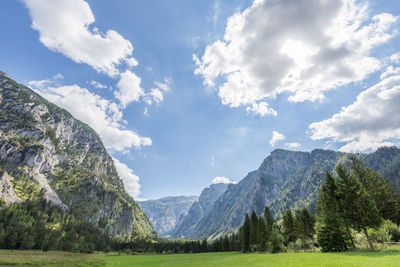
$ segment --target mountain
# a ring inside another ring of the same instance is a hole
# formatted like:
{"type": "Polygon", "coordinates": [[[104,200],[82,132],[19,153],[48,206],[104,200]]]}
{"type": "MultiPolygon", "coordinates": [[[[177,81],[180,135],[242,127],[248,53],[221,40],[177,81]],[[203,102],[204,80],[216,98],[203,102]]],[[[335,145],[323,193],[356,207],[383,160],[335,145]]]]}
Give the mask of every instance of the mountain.
{"type": "Polygon", "coordinates": [[[194,236],[197,234],[193,230],[202,217],[206,215],[213,206],[216,200],[227,190],[228,184],[220,183],[212,184],[201,192],[200,196],[197,201],[193,203],[186,215],[181,221],[181,222],[176,224],[175,228],[170,232],[167,235],[171,237],[178,238],[184,238],[190,236],[194,236]]]}
{"type": "MultiPolygon", "coordinates": [[[[214,238],[222,233],[231,232],[242,224],[245,213],[249,213],[254,209],[257,214],[261,214],[265,206],[269,206],[273,215],[276,219],[280,219],[285,209],[306,206],[314,207],[320,187],[325,178],[325,172],[333,170],[338,161],[346,160],[351,154],[319,149],[308,152],[300,152],[277,149],[270,154],[262,163],[258,170],[251,172],[237,184],[230,184],[226,191],[217,199],[212,207],[191,229],[185,237],[191,239],[214,238]]],[[[400,190],[400,149],[392,147],[378,149],[375,153],[355,155],[367,163],[367,165],[381,173],[391,184],[400,190]]]]}
{"type": "Polygon", "coordinates": [[[132,198],[125,192],[123,183],[117,173],[113,160],[106,150],[101,140],[95,131],[85,124],[76,119],[65,110],[47,101],[30,89],[13,81],[4,73],[0,72],[0,165],[1,183],[5,186],[1,197],[8,195],[3,201],[10,203],[26,200],[40,194],[48,201],[60,207],[76,217],[93,223],[106,222],[111,230],[116,236],[125,237],[132,235],[139,235],[144,236],[153,235],[154,231],[149,221],[132,198]]]}
{"type": "Polygon", "coordinates": [[[163,236],[169,231],[173,229],[176,225],[180,223],[192,205],[198,198],[197,196],[178,196],[174,197],[167,197],[155,200],[139,201],[137,202],[142,210],[147,216],[158,235],[163,236]]]}

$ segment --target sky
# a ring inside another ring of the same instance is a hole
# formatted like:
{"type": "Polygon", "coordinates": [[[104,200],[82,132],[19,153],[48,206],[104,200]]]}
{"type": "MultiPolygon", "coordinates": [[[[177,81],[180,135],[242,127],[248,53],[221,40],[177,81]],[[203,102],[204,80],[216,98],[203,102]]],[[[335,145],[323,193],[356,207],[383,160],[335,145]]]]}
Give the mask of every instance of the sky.
{"type": "Polygon", "coordinates": [[[318,148],[349,152],[370,152],[381,146],[400,145],[400,2],[389,0],[253,0],[169,0],[124,1],[86,0],[5,0],[0,11],[0,68],[16,81],[27,85],[50,101],[68,110],[71,114],[97,131],[111,156],[128,193],[137,200],[179,195],[199,195],[202,189],[212,183],[240,181],[249,172],[258,168],[262,161],[275,149],[307,151],[318,148]]]}

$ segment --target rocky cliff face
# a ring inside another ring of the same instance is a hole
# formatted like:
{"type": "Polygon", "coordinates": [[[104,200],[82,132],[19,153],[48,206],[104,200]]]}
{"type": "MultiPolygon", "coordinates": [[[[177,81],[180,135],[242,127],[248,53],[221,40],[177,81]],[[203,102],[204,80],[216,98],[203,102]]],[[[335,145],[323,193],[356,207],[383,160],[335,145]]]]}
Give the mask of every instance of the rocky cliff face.
{"type": "Polygon", "coordinates": [[[149,235],[154,233],[149,221],[131,197],[125,192],[123,184],[119,178],[112,159],[107,152],[98,135],[87,125],[75,119],[66,111],[47,101],[25,86],[18,84],[3,73],[0,73],[0,167],[17,180],[27,180],[32,181],[39,186],[46,199],[56,205],[62,206],[71,213],[78,217],[94,223],[98,222],[101,218],[106,219],[116,235],[120,236],[137,235],[149,235]]]}
{"type": "Polygon", "coordinates": [[[178,196],[176,197],[167,197],[155,200],[139,201],[138,203],[143,212],[146,214],[157,233],[161,236],[168,236],[167,232],[171,231],[176,225],[181,223],[182,220],[185,216],[192,205],[198,198],[197,196],[178,196]]]}
{"type": "Polygon", "coordinates": [[[8,206],[15,203],[20,203],[21,199],[19,198],[15,192],[10,180],[12,180],[11,179],[7,172],[3,171],[4,172],[0,174],[0,198],[4,203],[4,204],[8,206]]]}
{"type": "MultiPolygon", "coordinates": [[[[346,160],[351,155],[343,153],[318,149],[311,152],[297,152],[277,149],[268,156],[257,170],[250,173],[238,184],[230,185],[224,194],[217,199],[211,209],[198,220],[185,237],[190,239],[215,238],[222,233],[231,232],[242,224],[245,214],[250,212],[254,209],[257,214],[261,214],[267,204],[275,218],[279,219],[286,208],[296,208],[304,206],[314,207],[320,187],[325,178],[325,172],[333,170],[338,161],[346,160]]],[[[368,166],[381,173],[391,184],[400,189],[400,149],[392,147],[390,148],[382,148],[371,154],[357,154],[356,156],[365,161],[368,166]]]]}
{"type": "Polygon", "coordinates": [[[213,184],[206,188],[202,191],[198,200],[193,203],[186,215],[182,220],[180,224],[179,222],[172,231],[167,234],[170,236],[176,238],[185,238],[191,236],[195,236],[197,233],[193,232],[196,227],[196,225],[210,210],[213,206],[215,202],[227,189],[228,185],[221,183],[213,184]]]}

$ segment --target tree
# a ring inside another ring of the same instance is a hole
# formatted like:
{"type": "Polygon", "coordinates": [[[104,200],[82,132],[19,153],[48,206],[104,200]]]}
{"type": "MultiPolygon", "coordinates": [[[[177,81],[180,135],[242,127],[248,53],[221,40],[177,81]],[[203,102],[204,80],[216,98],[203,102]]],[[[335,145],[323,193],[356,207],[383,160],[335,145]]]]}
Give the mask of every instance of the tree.
{"type": "Polygon", "coordinates": [[[258,218],[257,233],[257,250],[260,251],[264,251],[266,250],[267,242],[266,225],[264,219],[260,216],[259,220],[258,218]]]}
{"type": "Polygon", "coordinates": [[[306,208],[305,207],[300,209],[295,210],[295,218],[294,222],[296,235],[301,241],[304,249],[305,248],[307,241],[307,240],[311,240],[313,243],[313,236],[315,232],[314,228],[315,224],[315,218],[313,214],[306,208]]]}
{"type": "Polygon", "coordinates": [[[249,236],[250,242],[250,247],[255,247],[257,243],[257,232],[258,218],[254,210],[253,210],[250,217],[250,238],[249,236]]]}
{"type": "Polygon", "coordinates": [[[296,240],[296,235],[294,223],[294,220],[292,212],[290,209],[286,209],[283,216],[283,224],[282,222],[283,230],[283,235],[286,245],[291,242],[295,242],[296,240]]]}
{"type": "Polygon", "coordinates": [[[337,190],[336,179],[328,171],[326,174],[326,178],[322,186],[319,194],[317,204],[317,241],[323,252],[334,251],[342,251],[347,250],[347,245],[349,241],[349,233],[345,231],[346,227],[340,214],[339,201],[337,194],[337,190]]]}
{"type": "Polygon", "coordinates": [[[342,164],[338,164],[335,170],[338,176],[337,187],[338,191],[339,203],[345,223],[357,230],[363,231],[367,239],[370,248],[373,249],[373,246],[368,234],[368,228],[378,228],[382,221],[382,218],[376,206],[375,202],[364,186],[359,181],[357,172],[353,171],[349,172],[347,168],[342,164]]]}
{"type": "Polygon", "coordinates": [[[250,243],[250,219],[247,213],[246,212],[245,219],[243,225],[241,229],[242,241],[242,250],[243,252],[247,252],[249,251],[250,243]]]}
{"type": "Polygon", "coordinates": [[[369,168],[360,160],[353,156],[352,156],[350,160],[349,164],[353,173],[371,196],[375,203],[380,215],[384,219],[389,219],[393,222],[400,223],[400,214],[399,195],[395,191],[394,187],[388,183],[386,179],[382,177],[379,173],[369,168]]]}
{"type": "Polygon", "coordinates": [[[268,242],[274,225],[276,223],[274,219],[271,214],[268,206],[266,206],[264,210],[264,217],[266,228],[266,238],[268,242]]]}

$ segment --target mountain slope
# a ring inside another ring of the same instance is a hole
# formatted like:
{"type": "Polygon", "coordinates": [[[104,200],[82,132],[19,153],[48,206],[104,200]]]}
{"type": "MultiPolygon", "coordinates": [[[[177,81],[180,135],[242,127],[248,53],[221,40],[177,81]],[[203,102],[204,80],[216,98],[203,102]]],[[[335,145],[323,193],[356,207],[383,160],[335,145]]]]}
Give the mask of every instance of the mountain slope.
{"type": "MultiPolygon", "coordinates": [[[[73,118],[70,113],[50,103],[28,88],[17,83],[0,72],[0,166],[12,177],[16,184],[26,184],[26,181],[32,181],[41,188],[41,192],[48,201],[63,208],[77,217],[95,223],[101,220],[107,222],[114,233],[119,236],[124,237],[131,235],[150,235],[154,232],[149,221],[132,198],[125,192],[123,183],[119,178],[113,161],[96,132],[87,125],[73,118]]],[[[19,190],[19,194],[24,194],[24,190],[19,190]]]]}
{"type": "Polygon", "coordinates": [[[198,200],[193,203],[186,215],[175,227],[168,235],[175,238],[179,238],[183,237],[192,236],[196,234],[192,230],[195,229],[195,225],[200,221],[203,216],[205,216],[213,206],[215,202],[227,189],[228,185],[223,183],[219,183],[217,184],[213,184],[206,188],[202,191],[198,200]]]}
{"type": "Polygon", "coordinates": [[[167,197],[155,200],[139,201],[137,202],[144,213],[146,214],[157,233],[161,236],[164,236],[164,234],[173,229],[176,225],[180,223],[192,205],[198,198],[197,196],[178,196],[176,197],[167,197]]]}
{"type": "MultiPolygon", "coordinates": [[[[242,224],[246,212],[250,213],[253,208],[258,215],[267,204],[275,218],[280,219],[285,209],[311,205],[312,208],[315,204],[320,187],[325,178],[325,172],[333,170],[338,161],[346,160],[350,154],[318,149],[311,152],[298,152],[276,149],[264,160],[259,169],[248,174],[242,181],[237,184],[229,186],[225,193],[218,198],[209,212],[202,217],[186,238],[197,239],[208,237],[213,238],[222,233],[232,231],[242,224]]],[[[400,149],[394,147],[390,148],[382,148],[371,154],[356,154],[372,168],[381,173],[391,183],[399,189],[400,179],[400,149]]]]}

